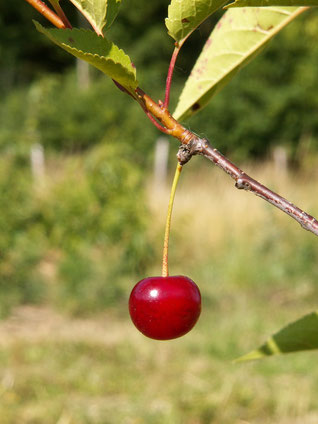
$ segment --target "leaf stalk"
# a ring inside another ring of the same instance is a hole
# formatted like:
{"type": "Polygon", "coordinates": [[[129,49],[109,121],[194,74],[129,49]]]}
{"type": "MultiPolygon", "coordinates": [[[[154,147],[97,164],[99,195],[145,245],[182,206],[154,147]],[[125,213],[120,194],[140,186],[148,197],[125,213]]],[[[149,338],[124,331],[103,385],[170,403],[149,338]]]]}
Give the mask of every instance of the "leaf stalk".
{"type": "Polygon", "coordinates": [[[64,23],[66,28],[71,29],[72,29],[72,26],[65,14],[64,11],[60,5],[60,3],[58,2],[53,2],[52,4],[57,14],[61,19],[64,23]]]}
{"type": "Polygon", "coordinates": [[[173,205],[177,186],[182,169],[182,165],[178,162],[175,173],[171,190],[166,221],[164,240],[163,254],[162,269],[162,277],[168,277],[169,273],[168,266],[168,259],[169,241],[170,235],[171,221],[173,205]]]}
{"type": "Polygon", "coordinates": [[[170,95],[171,86],[173,73],[174,71],[175,65],[181,46],[177,44],[174,49],[170,62],[167,75],[165,93],[165,99],[163,104],[164,108],[168,108],[169,107],[170,95]]]}

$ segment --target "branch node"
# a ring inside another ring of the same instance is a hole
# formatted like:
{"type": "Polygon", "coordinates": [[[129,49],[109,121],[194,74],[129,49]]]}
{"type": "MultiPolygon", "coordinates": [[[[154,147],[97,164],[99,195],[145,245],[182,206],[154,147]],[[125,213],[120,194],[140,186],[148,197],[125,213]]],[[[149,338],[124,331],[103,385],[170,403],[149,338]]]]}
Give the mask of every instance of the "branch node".
{"type": "Polygon", "coordinates": [[[242,177],[238,177],[236,180],[235,187],[238,189],[250,190],[251,188],[251,186],[248,181],[244,180],[242,177]]]}
{"type": "Polygon", "coordinates": [[[190,151],[190,148],[189,144],[181,144],[179,147],[177,155],[178,162],[182,165],[186,164],[190,159],[191,159],[192,155],[190,151]]]}
{"type": "Polygon", "coordinates": [[[193,156],[198,154],[202,154],[203,150],[203,148],[206,144],[207,140],[203,139],[200,138],[195,136],[190,139],[187,144],[181,144],[178,151],[177,156],[178,160],[181,165],[183,165],[188,162],[191,158],[193,156]]]}

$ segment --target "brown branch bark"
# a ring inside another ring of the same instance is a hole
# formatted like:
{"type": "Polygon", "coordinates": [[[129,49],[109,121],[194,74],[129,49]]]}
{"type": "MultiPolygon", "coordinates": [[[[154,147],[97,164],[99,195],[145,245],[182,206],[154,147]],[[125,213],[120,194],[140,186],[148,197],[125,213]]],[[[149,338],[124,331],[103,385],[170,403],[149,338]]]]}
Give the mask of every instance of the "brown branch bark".
{"type": "Polygon", "coordinates": [[[260,197],[285,213],[295,220],[305,229],[318,236],[318,223],[317,219],[303,211],[284,198],[260,183],[248,175],[217,150],[213,148],[207,139],[201,138],[181,125],[178,121],[176,121],[164,106],[155,102],[146,94],[142,90],[138,88],[136,92],[140,102],[143,102],[145,108],[164,125],[168,129],[167,133],[172,135],[180,141],[181,145],[178,154],[178,161],[183,165],[194,155],[202,155],[219,167],[228,174],[235,180],[235,186],[239,189],[243,189],[252,193],[260,197]]]}
{"type": "Polygon", "coordinates": [[[317,219],[303,211],[299,208],[281,196],[274,192],[251,177],[234,164],[216,149],[212,147],[208,140],[194,137],[188,145],[179,150],[178,156],[180,161],[184,163],[193,155],[198,154],[205,157],[219,167],[234,179],[236,188],[248,191],[260,197],[285,213],[295,220],[305,229],[318,236],[318,223],[317,219]]]}
{"type": "Polygon", "coordinates": [[[59,16],[48,7],[45,3],[40,0],[25,0],[41,14],[55,26],[58,28],[63,29],[67,28],[66,24],[63,21],[59,16]]]}

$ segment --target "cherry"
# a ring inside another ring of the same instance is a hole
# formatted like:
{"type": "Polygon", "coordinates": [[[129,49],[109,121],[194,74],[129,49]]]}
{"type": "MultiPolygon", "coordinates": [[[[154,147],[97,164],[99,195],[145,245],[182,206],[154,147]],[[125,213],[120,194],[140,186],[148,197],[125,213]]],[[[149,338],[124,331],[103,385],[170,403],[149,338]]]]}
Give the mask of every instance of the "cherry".
{"type": "Polygon", "coordinates": [[[158,340],[167,340],[180,337],[189,332],[195,325],[200,315],[201,309],[201,297],[199,289],[195,283],[187,277],[183,276],[169,276],[168,269],[168,249],[172,210],[176,188],[182,168],[182,164],[178,163],[173,181],[168,208],[165,231],[164,242],[162,266],[162,276],[152,277],[145,278],[137,283],[130,294],[129,303],[129,310],[131,318],[138,330],[146,336],[158,340]]]}
{"type": "Polygon", "coordinates": [[[146,336],[153,339],[162,340],[167,340],[180,337],[189,332],[195,325],[200,315],[201,309],[201,295],[198,287],[190,278],[183,276],[159,276],[145,278],[137,283],[130,294],[129,303],[129,310],[131,318],[138,330],[146,336]]]}

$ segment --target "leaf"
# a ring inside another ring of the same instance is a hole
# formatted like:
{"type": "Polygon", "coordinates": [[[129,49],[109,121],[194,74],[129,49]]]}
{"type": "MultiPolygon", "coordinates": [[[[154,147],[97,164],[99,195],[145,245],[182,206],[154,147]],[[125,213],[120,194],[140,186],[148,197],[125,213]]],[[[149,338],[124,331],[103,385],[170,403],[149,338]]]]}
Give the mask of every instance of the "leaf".
{"type": "Polygon", "coordinates": [[[306,315],[294,322],[281,329],[281,330],[268,339],[261,347],[235,360],[235,362],[247,361],[261,359],[268,356],[310,350],[318,349],[318,310],[310,314],[306,315]]]}
{"type": "Polygon", "coordinates": [[[46,29],[38,23],[34,22],[37,29],[56,44],[71,54],[89,63],[94,66],[126,88],[129,92],[133,93],[138,84],[136,78],[136,71],[132,65],[129,57],[120,49],[110,41],[98,35],[92,31],[81,29],[46,29]]]}
{"type": "Polygon", "coordinates": [[[98,35],[102,35],[104,27],[108,29],[114,20],[118,12],[121,0],[70,0],[86,18],[92,26],[95,31],[98,35]]]}
{"type": "Polygon", "coordinates": [[[106,14],[106,24],[104,28],[104,32],[109,29],[112,24],[117,16],[121,2],[121,0],[108,0],[108,2],[106,14]]]}
{"type": "Polygon", "coordinates": [[[318,0],[235,0],[234,2],[227,5],[223,8],[226,9],[236,7],[260,7],[277,6],[281,7],[294,6],[300,7],[301,6],[318,6],[318,0]]]}
{"type": "Polygon", "coordinates": [[[168,8],[168,18],[166,18],[165,23],[168,30],[168,34],[178,42],[182,44],[186,37],[187,37],[207,18],[226,3],[228,0],[172,0],[168,8]]]}
{"type": "Polygon", "coordinates": [[[267,43],[284,27],[306,9],[302,8],[272,8],[238,8],[228,10],[223,16],[213,30],[204,47],[188,79],[180,96],[174,115],[175,119],[183,119],[190,116],[204,107],[219,90],[233,78],[235,74],[253,58],[259,54],[267,43]]]}

